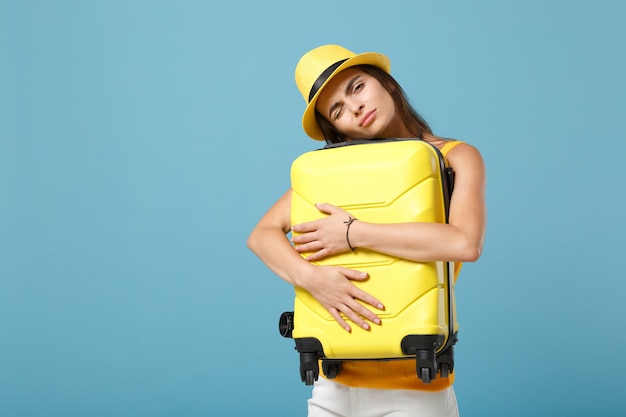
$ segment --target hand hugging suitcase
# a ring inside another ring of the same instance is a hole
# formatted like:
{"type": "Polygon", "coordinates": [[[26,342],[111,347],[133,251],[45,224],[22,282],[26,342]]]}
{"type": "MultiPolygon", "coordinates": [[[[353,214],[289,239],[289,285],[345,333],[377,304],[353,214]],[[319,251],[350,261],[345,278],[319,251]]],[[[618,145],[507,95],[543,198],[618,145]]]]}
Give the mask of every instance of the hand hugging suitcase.
{"type": "MultiPolygon", "coordinates": [[[[350,334],[341,328],[327,310],[304,289],[295,287],[294,312],[284,312],[280,318],[279,329],[283,336],[293,338],[300,355],[300,370],[302,381],[311,386],[319,376],[319,358],[326,376],[333,379],[341,370],[341,362],[346,360],[416,358],[416,374],[423,382],[429,383],[438,371],[443,378],[453,371],[453,347],[458,329],[453,290],[453,264],[446,262],[414,262],[360,248],[353,252],[343,253],[315,262],[320,265],[339,265],[370,273],[367,281],[353,283],[384,302],[385,311],[377,312],[383,323],[366,331],[356,325],[350,334]]],[[[348,142],[305,153],[293,162],[291,170],[292,191],[291,223],[296,224],[314,220],[325,215],[315,208],[315,203],[325,202],[341,207],[359,220],[380,223],[421,222],[446,222],[453,175],[437,148],[422,140],[385,140],[348,142]]]]}

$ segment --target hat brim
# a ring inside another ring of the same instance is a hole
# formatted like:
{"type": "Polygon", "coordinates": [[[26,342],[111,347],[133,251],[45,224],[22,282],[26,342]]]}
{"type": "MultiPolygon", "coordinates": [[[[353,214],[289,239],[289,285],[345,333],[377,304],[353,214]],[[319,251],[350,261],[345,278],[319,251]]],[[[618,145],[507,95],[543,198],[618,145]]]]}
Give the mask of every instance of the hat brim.
{"type": "Polygon", "coordinates": [[[319,96],[325,87],[338,73],[347,68],[359,65],[372,65],[382,69],[390,74],[390,60],[384,55],[379,53],[369,52],[356,55],[348,59],[336,68],[320,87],[308,104],[303,114],[302,123],[303,128],[306,134],[313,139],[321,141],[325,139],[316,119],[315,112],[316,103],[319,96]]]}

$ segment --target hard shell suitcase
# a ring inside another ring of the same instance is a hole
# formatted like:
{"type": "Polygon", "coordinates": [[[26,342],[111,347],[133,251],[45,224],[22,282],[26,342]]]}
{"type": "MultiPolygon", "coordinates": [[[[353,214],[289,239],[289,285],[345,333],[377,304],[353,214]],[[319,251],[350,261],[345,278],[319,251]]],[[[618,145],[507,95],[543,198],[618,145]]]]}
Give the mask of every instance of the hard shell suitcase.
{"type": "MultiPolygon", "coordinates": [[[[350,333],[341,328],[327,310],[304,289],[295,286],[294,312],[283,312],[279,322],[279,330],[283,336],[293,338],[300,355],[300,370],[302,381],[311,386],[319,376],[319,358],[326,376],[333,379],[341,370],[341,362],[346,360],[416,358],[416,375],[425,383],[430,382],[437,372],[444,377],[454,369],[453,348],[458,330],[454,297],[453,265],[448,262],[414,262],[360,248],[352,252],[341,253],[317,262],[321,265],[339,265],[369,273],[369,278],[364,282],[352,281],[356,285],[384,302],[385,310],[377,313],[383,322],[367,331],[355,325],[350,333]]],[[[385,140],[346,142],[303,154],[293,162],[291,170],[291,223],[295,225],[325,216],[315,207],[315,203],[328,203],[341,207],[359,220],[378,223],[422,222],[447,222],[448,208],[454,175],[437,148],[422,140],[385,140]]]]}

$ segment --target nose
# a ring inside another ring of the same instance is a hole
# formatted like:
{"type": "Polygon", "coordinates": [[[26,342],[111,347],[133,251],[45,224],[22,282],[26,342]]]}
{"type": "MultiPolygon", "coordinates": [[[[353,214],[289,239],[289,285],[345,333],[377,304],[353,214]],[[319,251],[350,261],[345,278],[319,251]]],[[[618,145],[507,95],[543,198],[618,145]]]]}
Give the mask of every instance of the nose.
{"type": "Polygon", "coordinates": [[[355,117],[358,117],[362,111],[364,107],[364,105],[362,104],[356,104],[356,103],[352,105],[352,112],[355,117]]]}

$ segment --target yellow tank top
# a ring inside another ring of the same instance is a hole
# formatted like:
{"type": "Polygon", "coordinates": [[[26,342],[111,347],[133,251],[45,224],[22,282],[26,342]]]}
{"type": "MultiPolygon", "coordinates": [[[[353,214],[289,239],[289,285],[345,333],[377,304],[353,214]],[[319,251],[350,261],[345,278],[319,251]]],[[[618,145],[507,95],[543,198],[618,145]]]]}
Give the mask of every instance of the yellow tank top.
{"type": "MultiPolygon", "coordinates": [[[[366,360],[344,361],[340,372],[333,381],[352,387],[387,389],[398,389],[432,391],[439,391],[451,386],[454,381],[454,373],[443,379],[438,373],[429,384],[424,383],[417,377],[415,359],[396,359],[394,360],[366,360]]],[[[440,150],[444,158],[455,147],[464,142],[458,141],[447,141],[440,150]]],[[[461,263],[456,263],[454,275],[456,280],[461,268],[461,263]]]]}

